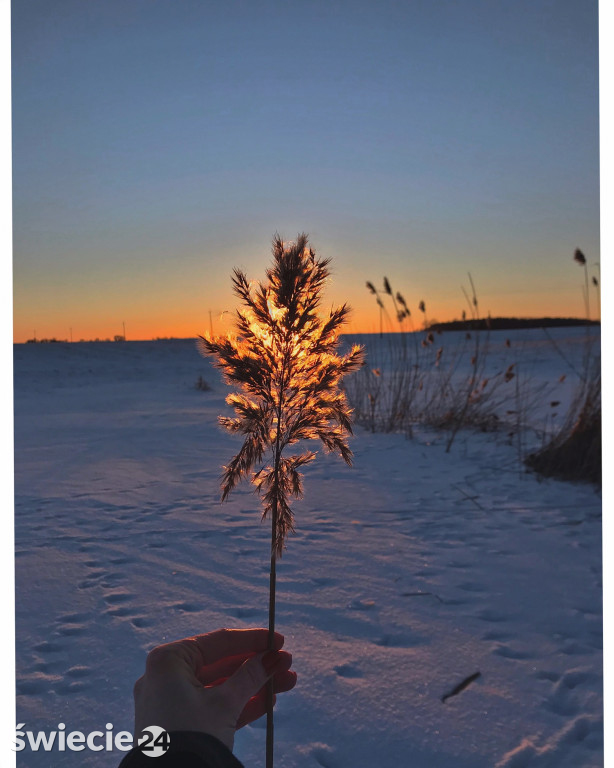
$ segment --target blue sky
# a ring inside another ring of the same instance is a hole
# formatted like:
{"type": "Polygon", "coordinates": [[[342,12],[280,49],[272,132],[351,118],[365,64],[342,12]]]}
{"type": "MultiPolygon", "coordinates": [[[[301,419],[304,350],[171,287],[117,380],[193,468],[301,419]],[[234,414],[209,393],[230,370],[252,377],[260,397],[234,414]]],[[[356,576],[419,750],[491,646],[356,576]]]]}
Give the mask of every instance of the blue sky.
{"type": "Polygon", "coordinates": [[[208,314],[232,308],[229,268],[242,265],[253,278],[263,276],[274,231],[288,238],[307,230],[318,252],[333,259],[332,301],[348,300],[355,307],[354,326],[361,331],[376,327],[377,313],[363,283],[387,277],[414,307],[424,298],[432,318],[459,317],[465,303],[460,287],[472,272],[483,312],[509,315],[582,314],[581,271],[571,262],[574,249],[581,246],[592,266],[599,260],[598,66],[596,1],[504,0],[449,2],[189,2],[185,0],[20,1],[13,4],[14,331],[17,341],[33,336],[107,337],[119,332],[125,320],[129,336],[192,335],[208,327],[208,314]]]}

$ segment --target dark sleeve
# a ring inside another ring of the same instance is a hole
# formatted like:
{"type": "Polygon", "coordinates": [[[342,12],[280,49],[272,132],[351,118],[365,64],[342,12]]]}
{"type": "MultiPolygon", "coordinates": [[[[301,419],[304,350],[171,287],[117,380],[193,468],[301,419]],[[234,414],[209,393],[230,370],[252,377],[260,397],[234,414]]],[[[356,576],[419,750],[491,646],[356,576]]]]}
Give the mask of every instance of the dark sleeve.
{"type": "Polygon", "coordinates": [[[155,766],[152,765],[152,758],[142,753],[138,747],[133,748],[124,758],[120,764],[119,768],[245,768],[242,764],[222,742],[210,735],[196,732],[181,731],[169,732],[170,744],[168,751],[163,755],[155,759],[155,766]]]}

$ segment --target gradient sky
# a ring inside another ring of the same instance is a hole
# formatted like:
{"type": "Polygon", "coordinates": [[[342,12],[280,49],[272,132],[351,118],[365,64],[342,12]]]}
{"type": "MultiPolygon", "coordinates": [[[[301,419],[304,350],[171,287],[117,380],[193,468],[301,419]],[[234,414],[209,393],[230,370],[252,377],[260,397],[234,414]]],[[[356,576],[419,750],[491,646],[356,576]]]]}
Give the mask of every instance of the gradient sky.
{"type": "Polygon", "coordinates": [[[598,66],[597,3],[592,0],[460,0],[264,2],[257,0],[20,0],[13,4],[14,340],[33,337],[107,338],[126,328],[128,339],[194,335],[208,329],[211,310],[216,330],[221,330],[220,312],[234,308],[229,276],[235,264],[260,279],[269,261],[271,236],[277,231],[288,239],[305,230],[320,255],[332,258],[333,276],[327,299],[335,303],[348,300],[355,309],[351,330],[376,330],[379,316],[364,281],[380,284],[384,275],[406,296],[415,317],[419,300],[425,300],[430,318],[458,318],[466,305],[461,289],[471,271],[484,315],[583,315],[582,272],[571,258],[580,246],[592,267],[599,259],[598,66]]]}

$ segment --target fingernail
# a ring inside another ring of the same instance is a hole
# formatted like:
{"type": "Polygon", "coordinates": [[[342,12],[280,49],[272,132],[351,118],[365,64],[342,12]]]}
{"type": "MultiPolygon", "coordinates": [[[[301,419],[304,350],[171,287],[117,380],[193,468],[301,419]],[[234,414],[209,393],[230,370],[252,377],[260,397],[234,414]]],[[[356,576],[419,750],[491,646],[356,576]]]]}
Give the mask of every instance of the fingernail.
{"type": "Polygon", "coordinates": [[[267,675],[273,674],[279,663],[281,659],[279,651],[272,650],[265,653],[262,659],[262,663],[267,675]]]}
{"type": "Polygon", "coordinates": [[[281,633],[275,632],[274,639],[274,644],[277,650],[281,649],[283,646],[285,641],[285,637],[281,633]]]}

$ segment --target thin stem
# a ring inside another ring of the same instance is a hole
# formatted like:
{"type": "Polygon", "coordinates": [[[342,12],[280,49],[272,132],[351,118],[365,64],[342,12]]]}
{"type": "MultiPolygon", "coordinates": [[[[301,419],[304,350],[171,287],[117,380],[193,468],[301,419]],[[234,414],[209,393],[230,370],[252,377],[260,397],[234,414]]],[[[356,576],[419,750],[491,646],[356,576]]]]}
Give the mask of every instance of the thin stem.
{"type": "MultiPolygon", "coordinates": [[[[274,483],[275,493],[272,506],[270,582],[269,595],[269,623],[268,650],[274,650],[276,586],[277,529],[278,523],[279,471],[281,455],[280,437],[284,397],[286,368],[288,353],[287,343],[283,360],[279,388],[279,397],[276,410],[277,424],[274,451],[274,483]]],[[[267,713],[266,736],[266,768],[273,768],[274,754],[274,686],[273,677],[268,681],[266,692],[267,713]]]]}
{"type": "Polygon", "coordinates": [[[474,317],[475,351],[473,358],[473,371],[469,383],[469,385],[463,407],[452,430],[451,434],[446,447],[446,453],[449,453],[457,433],[461,427],[469,407],[471,396],[478,379],[478,367],[480,360],[479,313],[477,300],[470,274],[469,277],[473,291],[475,313],[474,317]]]}
{"type": "MultiPolygon", "coordinates": [[[[269,625],[268,650],[274,650],[275,615],[276,595],[276,552],[275,548],[276,542],[277,516],[277,500],[274,500],[272,514],[270,581],[269,606],[269,625]]],[[[273,768],[274,746],[274,679],[272,678],[267,682],[266,695],[267,712],[266,733],[266,768],[273,768]]],[[[278,458],[275,465],[277,470],[278,464],[278,458]]]]}

